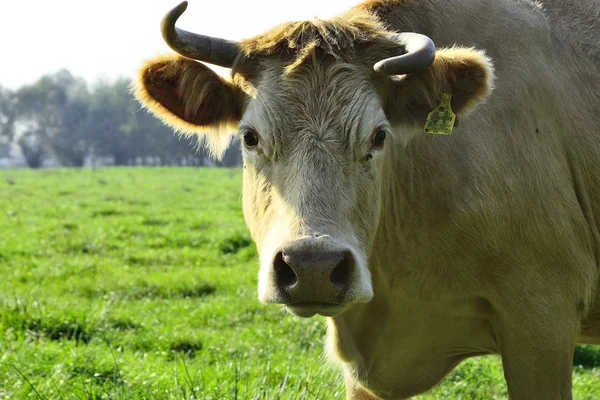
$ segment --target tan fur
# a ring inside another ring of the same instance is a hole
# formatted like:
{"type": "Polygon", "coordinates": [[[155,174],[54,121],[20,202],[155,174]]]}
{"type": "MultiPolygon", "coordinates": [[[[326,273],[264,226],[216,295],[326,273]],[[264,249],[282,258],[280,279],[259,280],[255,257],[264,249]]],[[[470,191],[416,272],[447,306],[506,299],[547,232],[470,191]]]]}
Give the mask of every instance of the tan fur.
{"type": "Polygon", "coordinates": [[[491,61],[482,51],[468,48],[453,47],[451,48],[438,50],[433,65],[423,72],[410,75],[400,78],[390,93],[389,108],[390,121],[407,124],[411,122],[414,126],[422,127],[429,112],[439,104],[443,92],[452,93],[452,108],[454,112],[463,115],[484,101],[493,88],[494,69],[491,61]]]}
{"type": "Polygon", "coordinates": [[[333,56],[339,60],[347,60],[356,54],[355,47],[361,44],[371,44],[380,43],[387,46],[387,51],[394,45],[385,39],[386,29],[373,14],[357,9],[348,12],[341,16],[326,20],[315,18],[309,21],[301,21],[284,23],[263,34],[241,41],[242,54],[245,58],[277,56],[282,57],[291,63],[285,67],[286,74],[293,72],[307,60],[309,56],[319,50],[333,56]]]}
{"type": "Polygon", "coordinates": [[[368,0],[361,3],[354,8],[358,9],[362,9],[371,12],[379,11],[384,12],[387,8],[388,10],[401,4],[413,3],[419,0],[368,0]]]}
{"type": "Polygon", "coordinates": [[[240,88],[225,80],[198,62],[179,56],[167,55],[150,60],[140,69],[133,88],[135,95],[142,104],[160,118],[168,125],[185,134],[200,134],[207,140],[207,144],[213,155],[218,158],[222,156],[230,141],[230,132],[235,129],[242,114],[244,97],[240,88]]]}
{"type": "Polygon", "coordinates": [[[598,38],[600,35],[600,0],[583,0],[575,1],[553,0],[544,0],[540,2],[548,17],[554,24],[559,35],[564,36],[569,44],[579,51],[599,62],[600,60],[600,42],[598,38]]]}
{"type": "Polygon", "coordinates": [[[582,324],[580,338],[580,342],[584,343],[595,344],[600,345],[600,291],[596,293],[596,298],[594,302],[595,305],[582,321],[582,324]]]}
{"type": "MultiPolygon", "coordinates": [[[[197,67],[171,69],[174,75],[192,73],[180,91],[190,103],[186,119],[193,119],[208,92],[225,95],[225,104],[237,105],[212,114],[219,123],[239,119],[240,131],[252,129],[259,135],[259,147],[244,149],[244,215],[260,254],[259,297],[264,302],[281,302],[273,269],[274,256],[289,244],[313,243],[313,252],[347,248],[355,261],[347,293],[339,300],[344,308],[328,321],[328,352],[344,369],[348,399],[403,399],[430,389],[466,357],[500,353],[511,399],[570,399],[573,349],[575,342],[600,342],[599,262],[600,258],[600,130],[600,84],[595,52],[585,47],[600,40],[579,38],[589,22],[578,8],[548,0],[543,6],[528,0],[371,0],[332,21],[317,20],[286,24],[243,43],[245,51],[234,68],[235,82],[221,81],[197,67]],[[434,64],[424,72],[406,76],[383,76],[372,71],[374,62],[399,52],[386,36],[393,31],[414,31],[429,34],[439,47],[434,64]],[[423,120],[445,91],[450,91],[461,123],[450,137],[424,135],[423,120]],[[373,135],[383,128],[389,132],[383,148],[373,148],[373,135]]],[[[151,96],[142,73],[140,97],[150,109],[179,127],[188,124],[160,102],[161,90],[170,91],[169,85],[158,84],[159,94],[151,96]]],[[[584,10],[596,12],[596,0],[586,0],[584,10]]]]}

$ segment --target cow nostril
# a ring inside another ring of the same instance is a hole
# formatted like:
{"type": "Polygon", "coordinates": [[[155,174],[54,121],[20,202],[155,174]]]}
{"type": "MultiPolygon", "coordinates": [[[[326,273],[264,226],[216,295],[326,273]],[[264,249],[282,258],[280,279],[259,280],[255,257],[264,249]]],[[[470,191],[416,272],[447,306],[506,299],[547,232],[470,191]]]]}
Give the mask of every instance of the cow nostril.
{"type": "Polygon", "coordinates": [[[344,287],[348,284],[350,276],[351,265],[352,261],[352,255],[347,251],[344,255],[344,257],[331,273],[330,279],[332,284],[336,286],[344,287]]]}
{"type": "Polygon", "coordinates": [[[276,256],[274,262],[274,266],[276,277],[278,287],[283,288],[283,289],[293,287],[296,283],[298,279],[295,273],[291,267],[283,260],[283,253],[279,252],[276,256]]]}

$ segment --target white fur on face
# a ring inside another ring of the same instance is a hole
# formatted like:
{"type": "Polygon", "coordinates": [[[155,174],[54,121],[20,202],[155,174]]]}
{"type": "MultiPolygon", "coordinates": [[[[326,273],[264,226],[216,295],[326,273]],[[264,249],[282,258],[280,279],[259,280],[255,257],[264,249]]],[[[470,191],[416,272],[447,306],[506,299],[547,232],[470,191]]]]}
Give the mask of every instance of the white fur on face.
{"type": "Polygon", "coordinates": [[[346,297],[348,303],[367,302],[372,298],[373,292],[367,260],[372,238],[377,227],[380,191],[379,174],[383,156],[381,151],[370,151],[373,131],[380,128],[390,130],[375,90],[351,66],[338,65],[328,68],[314,67],[290,77],[283,77],[278,73],[267,74],[257,89],[258,96],[249,102],[239,129],[254,129],[261,139],[258,148],[244,150],[244,214],[260,253],[259,299],[264,302],[277,302],[273,272],[273,259],[284,245],[306,236],[316,234],[322,238],[314,244],[324,249],[341,246],[353,254],[356,265],[346,297]]]}

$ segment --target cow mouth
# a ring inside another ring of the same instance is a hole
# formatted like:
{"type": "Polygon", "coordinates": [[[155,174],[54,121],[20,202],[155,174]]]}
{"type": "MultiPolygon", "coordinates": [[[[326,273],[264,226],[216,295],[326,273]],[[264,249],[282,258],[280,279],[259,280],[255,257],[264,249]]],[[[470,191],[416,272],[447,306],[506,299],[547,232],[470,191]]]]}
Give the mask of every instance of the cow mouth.
{"type": "Polygon", "coordinates": [[[327,317],[334,317],[342,313],[345,309],[345,305],[341,304],[332,303],[314,302],[304,302],[302,303],[298,303],[286,304],[287,309],[294,315],[300,317],[305,318],[309,318],[317,314],[327,317]]]}

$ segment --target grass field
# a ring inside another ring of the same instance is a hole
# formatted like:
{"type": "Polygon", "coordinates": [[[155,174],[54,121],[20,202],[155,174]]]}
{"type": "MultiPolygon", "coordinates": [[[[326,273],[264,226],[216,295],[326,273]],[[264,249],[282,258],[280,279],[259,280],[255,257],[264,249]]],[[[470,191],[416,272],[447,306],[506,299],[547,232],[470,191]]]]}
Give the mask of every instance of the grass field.
{"type": "MultiPolygon", "coordinates": [[[[340,372],[322,356],[324,319],[296,319],[275,306],[262,306],[256,299],[257,254],[243,223],[241,208],[241,174],[239,170],[213,169],[123,169],[80,170],[0,171],[0,399],[99,399],[343,399],[344,393],[340,372]]],[[[420,399],[476,399],[507,398],[500,360],[496,356],[466,361],[437,388],[420,399]]],[[[600,399],[600,349],[591,347],[577,347],[573,390],[577,399],[600,399]]]]}

